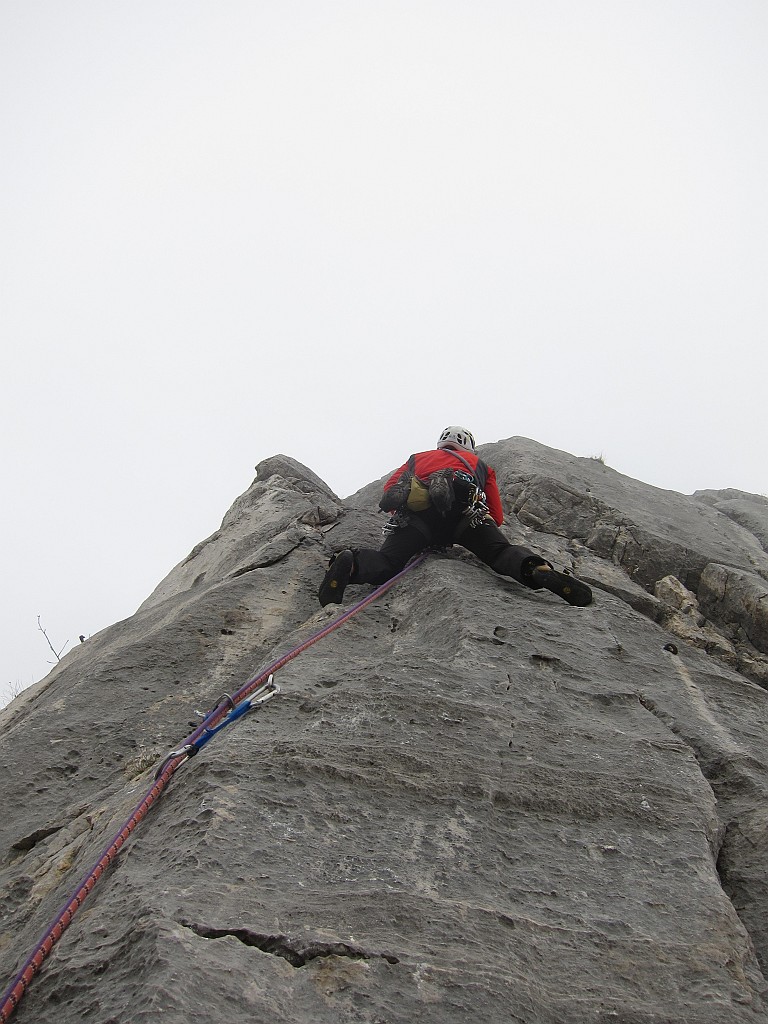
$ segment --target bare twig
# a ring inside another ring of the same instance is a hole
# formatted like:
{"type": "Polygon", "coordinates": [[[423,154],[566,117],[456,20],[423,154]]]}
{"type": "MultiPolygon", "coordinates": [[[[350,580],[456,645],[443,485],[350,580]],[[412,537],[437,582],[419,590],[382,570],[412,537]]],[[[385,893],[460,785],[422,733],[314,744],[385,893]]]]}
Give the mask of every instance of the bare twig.
{"type": "Polygon", "coordinates": [[[38,628],[43,634],[47,642],[57,661],[60,661],[61,654],[62,654],[69,642],[69,640],[65,642],[61,649],[57,652],[50,640],[46,631],[42,626],[41,621],[41,617],[39,614],[37,617],[38,624],[38,628]]]}
{"type": "Polygon", "coordinates": [[[8,682],[5,692],[0,695],[0,709],[3,708],[13,701],[23,690],[25,688],[19,680],[14,683],[8,682]]]}

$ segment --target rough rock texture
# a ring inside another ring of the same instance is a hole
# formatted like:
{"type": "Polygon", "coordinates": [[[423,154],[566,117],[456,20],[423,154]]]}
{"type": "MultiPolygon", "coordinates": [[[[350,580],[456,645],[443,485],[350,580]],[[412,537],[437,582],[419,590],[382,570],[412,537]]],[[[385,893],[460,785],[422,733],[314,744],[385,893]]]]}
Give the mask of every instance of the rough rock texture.
{"type": "Polygon", "coordinates": [[[764,550],[768,552],[768,497],[761,495],[754,495],[734,489],[723,490],[702,490],[694,493],[695,498],[706,503],[752,532],[760,542],[764,550]]]}
{"type": "MultiPolygon", "coordinates": [[[[593,583],[596,603],[580,610],[496,576],[461,549],[431,557],[376,603],[281,670],[282,695],[216,736],[178,775],[71,924],[16,1013],[19,1024],[211,1020],[233,1022],[478,1022],[670,1024],[768,1023],[768,775],[765,740],[768,694],[763,687],[768,556],[758,537],[768,524],[760,498],[675,494],[629,480],[605,466],[516,438],[482,449],[498,472],[510,533],[593,583]],[[738,500],[738,517],[715,506],[738,500]]],[[[259,464],[256,481],[228,512],[219,530],[170,573],[135,615],[91,638],[0,715],[0,964],[9,981],[49,920],[146,790],[159,760],[188,734],[194,716],[335,617],[338,608],[319,609],[315,592],[331,550],[379,541],[378,486],[373,483],[343,503],[311,471],[282,455],[259,464]]],[[[350,589],[345,606],[368,591],[350,589]]]]}

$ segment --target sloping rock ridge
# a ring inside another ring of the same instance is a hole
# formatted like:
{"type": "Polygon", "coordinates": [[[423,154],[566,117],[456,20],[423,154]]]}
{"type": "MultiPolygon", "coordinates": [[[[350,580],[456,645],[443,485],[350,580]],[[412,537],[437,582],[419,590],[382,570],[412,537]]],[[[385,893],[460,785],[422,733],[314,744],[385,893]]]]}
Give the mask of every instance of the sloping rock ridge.
{"type": "MultiPolygon", "coordinates": [[[[632,481],[604,465],[514,437],[480,449],[496,469],[508,519],[505,531],[591,583],[596,601],[580,609],[496,575],[460,548],[431,555],[385,594],[279,671],[280,696],[221,732],[182,769],[79,911],[15,1012],[19,1024],[215,1021],[397,1024],[401,1022],[561,1024],[708,1024],[768,1022],[768,821],[766,747],[768,664],[768,501],[732,490],[681,495],[632,481]]],[[[382,521],[375,482],[342,502],[312,471],[283,455],[261,462],[253,485],[234,503],[218,529],[164,579],[135,615],[88,640],[0,714],[0,984],[9,983],[49,922],[152,783],[155,769],[206,711],[264,667],[332,622],[342,609],[318,607],[316,591],[331,552],[346,546],[378,545],[382,521]]],[[[348,590],[344,608],[372,591],[367,587],[348,590]]]]}

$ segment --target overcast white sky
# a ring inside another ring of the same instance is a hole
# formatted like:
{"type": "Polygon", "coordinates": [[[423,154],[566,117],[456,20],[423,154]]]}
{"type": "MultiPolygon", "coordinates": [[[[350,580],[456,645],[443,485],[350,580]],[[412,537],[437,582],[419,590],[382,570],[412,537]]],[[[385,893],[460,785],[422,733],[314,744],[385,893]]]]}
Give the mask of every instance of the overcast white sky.
{"type": "Polygon", "coordinates": [[[344,496],[432,444],[447,422],[467,425],[482,443],[520,434],[578,455],[603,454],[609,465],[640,480],[681,491],[727,486],[768,493],[765,422],[768,308],[768,4],[763,0],[261,0],[2,0],[0,11],[0,270],[3,585],[0,685],[27,686],[51,667],[37,615],[58,647],[128,616],[191,547],[215,530],[233,499],[251,484],[255,462],[281,451],[301,460],[344,496]]]}

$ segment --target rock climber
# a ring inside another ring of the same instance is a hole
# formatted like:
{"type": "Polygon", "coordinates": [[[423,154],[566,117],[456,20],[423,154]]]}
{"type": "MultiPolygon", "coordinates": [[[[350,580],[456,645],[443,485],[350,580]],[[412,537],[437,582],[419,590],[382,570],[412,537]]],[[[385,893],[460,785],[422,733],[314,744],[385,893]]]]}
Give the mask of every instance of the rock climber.
{"type": "Polygon", "coordinates": [[[463,427],[449,426],[441,433],[435,450],[415,454],[386,481],[379,508],[392,514],[380,551],[365,548],[341,550],[332,557],[318,593],[320,604],[341,603],[347,584],[382,584],[401,571],[411,558],[427,547],[444,548],[458,543],[473,553],[496,572],[510,577],[528,588],[549,590],[574,606],[586,606],[592,602],[591,588],[571,575],[558,572],[550,563],[526,547],[511,544],[499,528],[504,520],[495,471],[478,457],[473,435],[463,427]]]}

